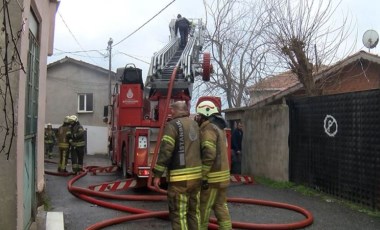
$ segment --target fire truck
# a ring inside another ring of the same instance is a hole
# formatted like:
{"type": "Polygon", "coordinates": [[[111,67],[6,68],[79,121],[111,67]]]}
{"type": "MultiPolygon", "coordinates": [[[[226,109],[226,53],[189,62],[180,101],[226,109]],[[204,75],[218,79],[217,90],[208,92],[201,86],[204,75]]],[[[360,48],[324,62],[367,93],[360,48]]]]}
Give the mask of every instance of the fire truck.
{"type": "MultiPolygon", "coordinates": [[[[125,67],[117,69],[116,76],[119,80],[113,91],[110,111],[109,155],[112,162],[120,168],[123,176],[136,178],[138,183],[144,184],[149,175],[153,157],[158,151],[158,146],[160,139],[160,134],[167,119],[171,116],[167,109],[170,104],[178,100],[186,102],[190,108],[193,84],[196,77],[201,76],[204,81],[208,81],[213,68],[210,62],[210,54],[202,51],[204,40],[204,26],[201,19],[192,19],[192,28],[185,48],[180,47],[180,39],[174,35],[174,19],[170,24],[171,38],[167,45],[152,57],[149,70],[144,84],[142,77],[142,70],[129,63],[125,67]]],[[[204,99],[211,99],[220,104],[220,100],[210,97],[204,99]]]]}

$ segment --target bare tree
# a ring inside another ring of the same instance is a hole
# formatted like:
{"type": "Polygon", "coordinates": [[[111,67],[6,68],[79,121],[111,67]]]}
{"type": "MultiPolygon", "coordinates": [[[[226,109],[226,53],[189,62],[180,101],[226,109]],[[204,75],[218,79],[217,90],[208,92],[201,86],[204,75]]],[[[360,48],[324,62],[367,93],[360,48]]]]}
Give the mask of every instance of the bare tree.
{"type": "Polygon", "coordinates": [[[249,104],[249,95],[246,90],[246,87],[255,83],[265,73],[266,57],[267,51],[266,44],[262,37],[263,31],[268,22],[266,15],[258,5],[254,5],[253,1],[223,0],[212,0],[207,3],[204,1],[207,18],[206,20],[208,33],[206,37],[214,64],[215,73],[207,84],[203,86],[203,91],[210,95],[220,95],[227,100],[228,108],[238,107],[249,104]]]}
{"type": "Polygon", "coordinates": [[[298,79],[304,86],[307,95],[319,95],[321,90],[317,87],[313,78],[313,72],[319,70],[322,65],[328,65],[335,60],[342,50],[341,49],[351,32],[350,31],[351,24],[347,16],[339,17],[342,21],[335,25],[334,15],[337,11],[340,1],[335,6],[332,0],[267,0],[264,2],[267,11],[270,16],[270,26],[266,31],[268,41],[276,55],[279,59],[286,62],[291,71],[297,75],[298,79]]]}

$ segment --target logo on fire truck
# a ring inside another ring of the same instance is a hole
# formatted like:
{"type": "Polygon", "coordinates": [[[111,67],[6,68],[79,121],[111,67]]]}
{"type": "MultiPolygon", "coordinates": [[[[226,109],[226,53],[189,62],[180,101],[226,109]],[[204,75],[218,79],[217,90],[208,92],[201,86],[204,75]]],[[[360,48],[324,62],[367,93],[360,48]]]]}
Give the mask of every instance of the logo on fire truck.
{"type": "Polygon", "coordinates": [[[127,94],[126,92],[125,97],[123,101],[122,100],[123,104],[134,104],[139,103],[137,102],[139,101],[134,98],[134,94],[132,90],[132,88],[130,88],[127,90],[127,94]]]}

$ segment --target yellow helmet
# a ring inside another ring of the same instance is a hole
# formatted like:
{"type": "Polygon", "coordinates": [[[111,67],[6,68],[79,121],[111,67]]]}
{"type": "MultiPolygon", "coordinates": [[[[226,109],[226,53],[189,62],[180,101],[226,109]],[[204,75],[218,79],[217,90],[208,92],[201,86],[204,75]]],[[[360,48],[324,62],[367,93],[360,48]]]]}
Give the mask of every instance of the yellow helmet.
{"type": "Polygon", "coordinates": [[[203,102],[199,103],[196,109],[196,112],[199,114],[203,115],[207,117],[211,116],[211,115],[219,113],[217,106],[214,103],[210,101],[201,101],[203,102]]]}
{"type": "Polygon", "coordinates": [[[64,119],[64,123],[68,124],[69,123],[71,122],[71,117],[70,116],[66,116],[64,119]]]}
{"type": "Polygon", "coordinates": [[[76,115],[71,115],[70,117],[73,122],[78,122],[79,119],[78,118],[76,115]]]}

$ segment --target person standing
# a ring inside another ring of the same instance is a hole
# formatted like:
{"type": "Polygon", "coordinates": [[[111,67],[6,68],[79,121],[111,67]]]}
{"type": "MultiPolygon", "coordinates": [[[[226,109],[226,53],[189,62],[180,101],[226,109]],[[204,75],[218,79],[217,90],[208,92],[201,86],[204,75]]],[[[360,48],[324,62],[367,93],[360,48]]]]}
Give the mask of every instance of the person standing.
{"type": "Polygon", "coordinates": [[[201,214],[201,229],[204,230],[208,229],[209,218],[212,210],[214,211],[220,229],[232,229],[231,219],[227,205],[227,188],[230,182],[230,173],[227,148],[227,142],[225,130],[223,129],[227,127],[226,122],[220,114],[217,106],[211,101],[203,101],[197,106],[196,111],[198,115],[198,122],[200,126],[201,151],[202,159],[202,179],[201,202],[200,208],[201,214]]]}
{"type": "Polygon", "coordinates": [[[178,13],[177,18],[175,25],[175,36],[177,36],[179,29],[180,37],[180,47],[183,48],[186,46],[191,23],[190,22],[189,20],[184,17],[182,17],[180,13],[179,15],[178,13]]]}
{"type": "Polygon", "coordinates": [[[72,150],[71,155],[72,167],[74,174],[78,173],[83,170],[83,162],[85,150],[85,143],[86,145],[85,138],[85,131],[83,127],[80,123],[77,116],[72,114],[71,119],[72,119],[71,132],[72,142],[71,140],[72,150]]]}
{"type": "Polygon", "coordinates": [[[161,178],[164,172],[167,171],[168,188],[167,192],[169,211],[169,215],[173,230],[196,230],[200,229],[200,213],[199,209],[200,201],[200,193],[202,165],[201,160],[200,151],[199,128],[196,122],[189,118],[189,114],[187,106],[184,102],[179,101],[172,104],[171,108],[172,120],[167,122],[164,131],[156,164],[153,170],[153,182],[155,187],[159,189],[161,178]]]}
{"type": "Polygon", "coordinates": [[[58,171],[59,172],[67,172],[66,168],[68,155],[69,145],[69,140],[71,137],[70,124],[71,120],[69,116],[65,116],[63,123],[58,129],[57,135],[58,135],[59,158],[58,171]]]}
{"type": "Polygon", "coordinates": [[[232,163],[231,172],[236,173],[241,173],[241,169],[242,149],[243,130],[243,126],[241,122],[237,122],[237,126],[234,130],[232,134],[231,141],[231,147],[233,151],[233,156],[232,163]]]}
{"type": "Polygon", "coordinates": [[[56,142],[56,139],[54,131],[52,128],[52,124],[48,122],[47,127],[45,130],[44,136],[45,150],[45,156],[46,156],[50,159],[52,158],[52,154],[53,148],[56,142]]]}

